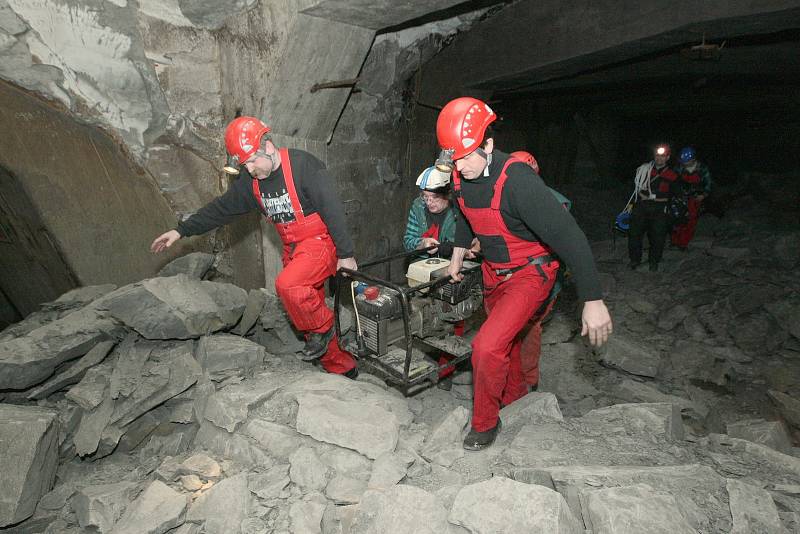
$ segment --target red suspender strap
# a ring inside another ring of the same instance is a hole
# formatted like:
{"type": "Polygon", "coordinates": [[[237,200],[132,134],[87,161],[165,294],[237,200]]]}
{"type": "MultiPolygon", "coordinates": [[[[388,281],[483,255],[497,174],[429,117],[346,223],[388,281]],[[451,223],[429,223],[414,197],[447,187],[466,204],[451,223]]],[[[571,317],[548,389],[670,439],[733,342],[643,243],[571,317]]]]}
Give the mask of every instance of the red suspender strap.
{"type": "Polygon", "coordinates": [[[490,208],[494,210],[499,210],[502,194],[503,187],[508,177],[507,172],[506,173],[509,164],[520,161],[514,158],[509,158],[502,169],[501,173],[494,186],[493,191],[493,196],[490,208]]]}
{"type": "Polygon", "coordinates": [[[288,149],[282,147],[279,152],[283,169],[285,183],[295,215],[295,219],[297,223],[303,223],[305,218],[299,199],[296,192],[291,165],[288,153],[288,149]]]}

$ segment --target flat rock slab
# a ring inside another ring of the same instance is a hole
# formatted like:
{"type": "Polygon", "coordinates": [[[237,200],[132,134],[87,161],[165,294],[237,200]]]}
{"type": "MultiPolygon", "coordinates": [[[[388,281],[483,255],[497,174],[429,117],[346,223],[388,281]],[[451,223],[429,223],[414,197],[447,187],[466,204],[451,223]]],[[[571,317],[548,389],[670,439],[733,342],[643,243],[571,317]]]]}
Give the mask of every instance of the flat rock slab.
{"type": "Polygon", "coordinates": [[[612,426],[621,424],[630,429],[632,433],[644,433],[656,436],[662,436],[669,440],[676,441],[684,439],[684,429],[679,407],[673,404],[665,403],[632,403],[628,404],[620,404],[593,410],[580,418],[585,421],[612,426]]]}
{"type": "MultiPolygon", "coordinates": [[[[554,488],[565,497],[570,507],[576,515],[581,514],[587,505],[582,500],[583,492],[643,484],[655,489],[659,492],[671,495],[675,500],[682,516],[691,527],[702,532],[727,532],[730,528],[730,512],[726,503],[725,479],[721,477],[710,467],[693,464],[659,467],[627,467],[587,465],[583,466],[571,466],[543,469],[549,475],[554,488]]],[[[646,528],[638,532],[650,532],[646,528]]]]}
{"type": "Polygon", "coordinates": [[[0,404],[0,481],[0,527],[16,524],[32,515],[40,498],[52,489],[58,462],[58,437],[59,431],[58,414],[53,411],[37,407],[0,404]]]}
{"type": "Polygon", "coordinates": [[[241,383],[224,387],[209,397],[206,403],[204,417],[219,427],[231,433],[247,420],[251,410],[266,402],[279,390],[285,385],[287,376],[282,373],[262,373],[241,383]]]}
{"type": "Polygon", "coordinates": [[[792,454],[792,445],[790,436],[784,424],[779,421],[766,421],[761,419],[734,422],[736,423],[727,423],[727,434],[732,437],[743,439],[764,445],[785,454],[792,454]]]}
{"type": "Polygon", "coordinates": [[[370,490],[364,493],[350,529],[350,534],[366,534],[412,532],[416,534],[448,534],[451,530],[447,517],[447,511],[434,495],[420,488],[407,485],[397,485],[385,491],[370,490]]]}
{"type": "Polygon", "coordinates": [[[657,351],[646,345],[632,340],[617,336],[611,336],[604,349],[601,349],[601,362],[610,367],[622,370],[635,375],[649,377],[656,377],[659,370],[661,357],[657,351]]]}
{"type": "Polygon", "coordinates": [[[246,306],[247,292],[233,285],[192,279],[184,274],[170,277],[150,279],[123,287],[98,300],[94,305],[106,310],[114,317],[147,339],[190,339],[232,327],[238,322],[246,306]]]}
{"type": "Polygon", "coordinates": [[[582,501],[584,505],[583,516],[587,527],[594,534],[697,534],[697,530],[693,528],[683,516],[676,500],[671,494],[659,491],[646,484],[635,485],[595,490],[590,489],[582,491],[582,501]]]}
{"type": "Polygon", "coordinates": [[[557,420],[563,420],[563,416],[559,407],[558,401],[555,395],[551,393],[541,392],[531,392],[509,405],[503,408],[500,412],[500,416],[504,426],[511,426],[515,424],[519,421],[529,421],[536,418],[541,418],[557,420]]]}
{"type": "Polygon", "coordinates": [[[194,355],[205,373],[209,375],[210,379],[217,382],[232,376],[239,376],[244,377],[252,375],[257,366],[263,363],[266,355],[266,350],[263,346],[238,336],[227,334],[214,335],[201,337],[194,355]]]}
{"type": "Polygon", "coordinates": [[[247,516],[251,506],[251,496],[248,486],[248,478],[246,473],[242,473],[223,480],[215,485],[193,503],[186,517],[187,521],[203,523],[203,532],[207,534],[240,534],[242,523],[247,516]]]}
{"type": "Polygon", "coordinates": [[[112,534],[162,534],[182,524],[188,503],[188,498],[173,490],[162,482],[156,480],[151,483],[127,508],[123,516],[113,527],[112,534]]]}
{"type": "Polygon", "coordinates": [[[45,383],[33,389],[28,395],[28,399],[41,399],[65,387],[79,382],[83,377],[88,369],[98,364],[104,360],[116,343],[115,341],[102,341],[96,345],[85,355],[64,371],[58,373],[45,383]]]}
{"type": "Polygon", "coordinates": [[[216,257],[211,254],[200,252],[195,252],[177,258],[169,263],[160,270],[158,275],[162,277],[168,277],[182,274],[194,279],[202,279],[212,266],[216,257]]]}
{"type": "Polygon", "coordinates": [[[79,491],[72,501],[72,506],[75,511],[80,526],[84,528],[93,528],[100,532],[109,532],[121,516],[124,510],[131,501],[135,495],[135,484],[131,482],[117,482],[119,483],[86,486],[79,491]]]}
{"type": "Polygon", "coordinates": [[[669,442],[663,439],[659,442],[657,438],[645,432],[631,432],[635,427],[622,424],[596,423],[576,419],[560,422],[550,422],[523,426],[502,454],[516,467],[553,467],[557,466],[597,464],[604,465],[651,465],[655,463],[665,465],[674,464],[678,462],[669,448],[669,442]]]}
{"type": "Polygon", "coordinates": [[[727,486],[733,523],[731,534],[767,533],[774,534],[781,534],[786,532],[772,498],[768,492],[762,488],[751,485],[739,480],[727,479],[727,486]]]}
{"type": "Polygon", "coordinates": [[[65,362],[84,355],[97,344],[103,341],[122,338],[124,329],[112,319],[105,317],[91,309],[81,309],[40,327],[21,337],[0,342],[0,389],[26,389],[48,378],[58,366],[65,362]]]}
{"type": "Polygon", "coordinates": [[[457,495],[449,515],[450,522],[464,527],[471,532],[480,533],[503,533],[544,532],[558,534],[583,534],[583,525],[572,512],[563,497],[555,491],[538,485],[521,483],[501,476],[496,476],[487,480],[463,487],[457,495]]]}

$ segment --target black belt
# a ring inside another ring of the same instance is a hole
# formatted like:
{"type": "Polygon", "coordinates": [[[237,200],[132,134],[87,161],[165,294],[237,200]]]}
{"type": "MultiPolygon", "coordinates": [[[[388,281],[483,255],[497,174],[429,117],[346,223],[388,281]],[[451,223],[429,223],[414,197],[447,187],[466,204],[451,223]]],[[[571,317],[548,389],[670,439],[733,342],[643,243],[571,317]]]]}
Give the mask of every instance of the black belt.
{"type": "Polygon", "coordinates": [[[515,267],[495,270],[496,275],[501,276],[512,274],[530,265],[536,265],[540,274],[546,278],[545,274],[541,268],[540,265],[556,261],[555,257],[548,255],[530,258],[529,261],[522,265],[515,267]]]}

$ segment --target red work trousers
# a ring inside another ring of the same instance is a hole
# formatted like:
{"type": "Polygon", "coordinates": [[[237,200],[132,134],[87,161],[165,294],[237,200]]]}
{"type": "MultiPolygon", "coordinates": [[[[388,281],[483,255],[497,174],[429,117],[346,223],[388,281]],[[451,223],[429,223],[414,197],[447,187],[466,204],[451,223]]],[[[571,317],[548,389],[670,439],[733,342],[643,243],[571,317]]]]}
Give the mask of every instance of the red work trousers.
{"type": "MultiPolygon", "coordinates": [[[[306,239],[292,245],[284,245],[282,261],[284,268],[275,280],[276,293],[282,301],[292,323],[296,329],[305,333],[326,333],[333,325],[333,311],[325,304],[324,285],[326,280],[335,274],[337,261],[335,246],[328,234],[320,236],[306,239]]],[[[321,361],[326,371],[341,375],[356,366],[355,362],[351,355],[339,348],[335,335],[321,361]]]]}
{"type": "Polygon", "coordinates": [[[472,359],[474,390],[472,428],[477,431],[484,432],[496,426],[501,405],[508,405],[527,394],[527,386],[523,381],[520,355],[523,329],[546,300],[555,281],[559,262],[553,262],[543,265],[529,265],[507,277],[499,277],[484,263],[483,270],[484,296],[487,318],[472,343],[473,352],[472,359]]]}
{"type": "Polygon", "coordinates": [[[672,229],[671,240],[673,245],[684,248],[687,247],[694,235],[697,224],[701,202],[693,197],[688,197],[688,221],[684,224],[676,226],[672,229]]]}
{"type": "Polygon", "coordinates": [[[528,386],[535,386],[538,384],[540,375],[539,368],[539,364],[541,352],[542,323],[554,306],[556,298],[554,298],[542,305],[542,309],[538,310],[529,324],[529,328],[523,338],[520,351],[521,369],[524,383],[528,386]]]}

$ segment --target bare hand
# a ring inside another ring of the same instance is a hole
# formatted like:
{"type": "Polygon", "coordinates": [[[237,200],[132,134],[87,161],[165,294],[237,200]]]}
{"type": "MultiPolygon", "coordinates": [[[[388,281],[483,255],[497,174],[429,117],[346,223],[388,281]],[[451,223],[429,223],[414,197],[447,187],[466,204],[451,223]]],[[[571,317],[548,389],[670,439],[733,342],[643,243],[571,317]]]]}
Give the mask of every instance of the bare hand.
{"type": "Polygon", "coordinates": [[[151,252],[156,253],[160,253],[180,239],[181,237],[180,233],[175,230],[171,230],[166,232],[155,239],[152,243],[150,247],[151,252]]]}
{"type": "Polygon", "coordinates": [[[608,337],[613,331],[613,327],[611,318],[607,308],[602,300],[584,302],[582,317],[582,327],[581,336],[588,335],[590,344],[597,347],[601,346],[608,341],[608,337]]]}
{"type": "MultiPolygon", "coordinates": [[[[420,243],[419,248],[424,249],[428,247],[441,244],[440,242],[434,238],[428,237],[423,237],[420,243]]],[[[430,254],[434,254],[439,250],[437,248],[426,251],[430,254]]]]}
{"type": "Polygon", "coordinates": [[[466,252],[465,257],[469,259],[473,259],[477,256],[475,255],[480,252],[481,248],[479,240],[474,237],[471,243],[471,248],[466,252]]]}
{"type": "Polygon", "coordinates": [[[342,268],[349,269],[355,271],[357,270],[357,264],[354,258],[350,257],[351,258],[342,258],[337,261],[337,271],[342,268]]]}
{"type": "Polygon", "coordinates": [[[448,267],[448,274],[450,277],[452,282],[458,282],[463,279],[464,275],[460,273],[461,268],[463,263],[461,259],[456,260],[454,257],[448,267]]]}

